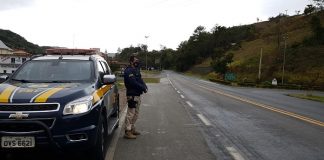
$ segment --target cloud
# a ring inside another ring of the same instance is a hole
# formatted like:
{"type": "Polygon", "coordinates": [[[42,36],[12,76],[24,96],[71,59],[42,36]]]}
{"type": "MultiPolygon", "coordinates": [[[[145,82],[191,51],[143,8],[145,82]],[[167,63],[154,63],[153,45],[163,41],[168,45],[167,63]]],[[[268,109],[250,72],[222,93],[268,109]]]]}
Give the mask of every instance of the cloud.
{"type": "Polygon", "coordinates": [[[34,4],[34,0],[0,0],[0,11],[13,9],[25,7],[30,6],[34,4]]]}

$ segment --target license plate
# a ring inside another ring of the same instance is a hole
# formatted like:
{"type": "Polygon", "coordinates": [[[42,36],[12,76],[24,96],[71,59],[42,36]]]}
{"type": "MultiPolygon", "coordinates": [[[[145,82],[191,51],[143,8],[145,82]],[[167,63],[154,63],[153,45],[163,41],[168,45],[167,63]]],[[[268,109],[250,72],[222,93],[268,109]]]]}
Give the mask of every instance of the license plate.
{"type": "Polygon", "coordinates": [[[4,148],[30,148],[35,147],[35,138],[33,137],[1,137],[1,147],[4,148]]]}

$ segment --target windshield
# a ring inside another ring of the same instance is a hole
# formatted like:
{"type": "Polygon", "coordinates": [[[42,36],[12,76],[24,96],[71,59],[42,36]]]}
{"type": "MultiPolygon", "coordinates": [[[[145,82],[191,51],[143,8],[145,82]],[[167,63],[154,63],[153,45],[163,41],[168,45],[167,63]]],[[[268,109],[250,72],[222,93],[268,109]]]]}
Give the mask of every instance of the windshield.
{"type": "Polygon", "coordinates": [[[29,82],[68,82],[89,81],[93,78],[93,66],[92,61],[70,60],[50,60],[48,61],[29,61],[24,65],[13,75],[12,80],[24,81],[29,82]]]}

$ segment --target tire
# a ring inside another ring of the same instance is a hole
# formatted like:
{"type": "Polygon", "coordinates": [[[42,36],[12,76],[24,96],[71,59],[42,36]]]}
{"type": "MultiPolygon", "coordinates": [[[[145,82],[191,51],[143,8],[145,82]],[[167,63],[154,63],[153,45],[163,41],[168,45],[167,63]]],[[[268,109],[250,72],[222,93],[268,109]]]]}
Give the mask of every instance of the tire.
{"type": "Polygon", "coordinates": [[[90,159],[93,160],[104,160],[105,158],[106,149],[107,133],[107,124],[106,119],[102,114],[99,120],[98,130],[97,135],[96,143],[94,147],[90,150],[90,159]]]}

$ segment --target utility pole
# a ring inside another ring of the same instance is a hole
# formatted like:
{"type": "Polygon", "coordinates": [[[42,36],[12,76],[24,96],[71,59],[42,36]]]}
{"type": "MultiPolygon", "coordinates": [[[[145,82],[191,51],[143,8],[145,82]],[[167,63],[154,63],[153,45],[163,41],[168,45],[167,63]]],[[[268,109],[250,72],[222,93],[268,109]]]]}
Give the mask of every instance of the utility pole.
{"type": "Polygon", "coordinates": [[[288,10],[284,10],[286,11],[286,16],[288,16],[287,11],[288,13],[288,10]]]}
{"type": "Polygon", "coordinates": [[[259,64],[259,68],[258,79],[261,80],[261,72],[262,64],[262,60],[263,48],[261,48],[260,59],[259,64]]]}
{"type": "Polygon", "coordinates": [[[284,83],[284,78],[285,70],[286,56],[287,42],[288,37],[287,34],[284,36],[284,46],[285,44],[284,49],[283,61],[282,72],[282,86],[284,83]]]}
{"type": "Polygon", "coordinates": [[[147,49],[146,54],[146,70],[148,70],[147,60],[148,48],[148,44],[147,40],[149,37],[150,36],[145,36],[146,42],[146,51],[147,49]]]}

